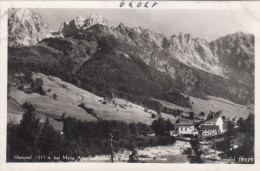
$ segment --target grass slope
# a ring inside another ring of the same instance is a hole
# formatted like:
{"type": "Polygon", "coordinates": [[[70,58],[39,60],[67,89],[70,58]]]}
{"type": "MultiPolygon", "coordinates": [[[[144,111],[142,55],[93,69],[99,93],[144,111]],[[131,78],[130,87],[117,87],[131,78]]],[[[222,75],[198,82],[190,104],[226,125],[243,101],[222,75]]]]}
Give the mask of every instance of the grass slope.
{"type": "MultiPolygon", "coordinates": [[[[79,88],[56,77],[51,76],[47,76],[43,74],[39,73],[34,73],[32,78],[42,78],[43,82],[43,89],[46,91],[51,88],[51,92],[47,92],[46,96],[41,95],[37,93],[27,94],[17,89],[19,85],[18,83],[14,81],[9,79],[11,83],[11,90],[9,95],[10,97],[8,101],[8,122],[18,123],[21,117],[24,110],[20,105],[27,101],[33,103],[36,107],[39,118],[45,119],[45,114],[49,116],[61,116],[64,111],[69,116],[73,116],[79,119],[91,121],[95,121],[97,119],[78,106],[81,103],[85,103],[86,107],[94,109],[98,117],[107,120],[122,120],[128,123],[133,122],[140,122],[148,124],[151,124],[154,119],[152,118],[150,113],[144,111],[144,107],[137,105],[122,99],[115,98],[113,99],[118,105],[116,106],[112,103],[102,104],[103,97],[97,96],[89,92],[79,88]],[[52,99],[54,93],[58,95],[57,100],[52,99]]],[[[50,117],[50,120],[56,128],[61,129],[62,127],[61,122],[56,121],[50,117]]],[[[164,113],[162,117],[169,118],[174,121],[175,121],[173,116],[165,114],[164,113]]],[[[155,110],[151,112],[156,113],[155,110]]]]}
{"type": "MultiPolygon", "coordinates": [[[[36,107],[38,115],[43,121],[45,119],[45,115],[50,116],[50,122],[54,125],[56,129],[62,129],[62,122],[55,120],[54,117],[61,117],[62,113],[66,112],[67,116],[73,116],[79,119],[91,121],[97,120],[97,119],[77,105],[81,103],[85,103],[86,107],[94,109],[98,117],[107,120],[121,120],[128,123],[133,122],[140,122],[150,124],[154,121],[150,113],[156,114],[156,112],[151,110],[144,112],[144,107],[132,103],[122,99],[116,98],[112,99],[115,103],[110,102],[102,105],[104,98],[93,94],[89,92],[79,88],[56,77],[46,75],[39,73],[34,73],[32,78],[42,78],[43,82],[43,88],[46,92],[49,88],[51,91],[44,96],[37,93],[27,94],[17,89],[19,83],[13,79],[9,79],[11,86],[8,103],[8,122],[19,123],[24,109],[20,106],[26,101],[33,103],[36,107]],[[58,95],[57,100],[52,99],[54,93],[58,95]]],[[[246,106],[236,104],[230,101],[221,98],[209,97],[209,100],[203,100],[198,98],[190,97],[190,98],[193,103],[193,110],[197,113],[203,111],[207,114],[211,111],[216,111],[223,110],[223,115],[232,118],[236,116],[246,118],[249,112],[254,111],[246,106]]],[[[174,109],[179,109],[188,112],[190,108],[184,108],[168,102],[160,101],[162,105],[174,109]]],[[[162,118],[168,119],[168,117],[173,124],[177,118],[168,114],[162,113],[162,118]]]]}

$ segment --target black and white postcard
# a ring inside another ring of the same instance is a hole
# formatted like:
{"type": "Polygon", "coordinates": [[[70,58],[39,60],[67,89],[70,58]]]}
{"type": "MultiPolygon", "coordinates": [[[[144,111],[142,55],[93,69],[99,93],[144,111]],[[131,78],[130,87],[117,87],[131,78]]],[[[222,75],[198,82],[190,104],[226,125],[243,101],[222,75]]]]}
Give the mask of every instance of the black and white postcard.
{"type": "Polygon", "coordinates": [[[1,112],[3,136],[3,152],[1,160],[6,165],[3,169],[7,169],[8,165],[40,163],[44,167],[49,163],[58,165],[111,163],[118,164],[126,163],[128,168],[137,163],[143,167],[147,164],[161,164],[168,163],[174,170],[175,164],[190,164],[187,168],[208,166],[219,167],[222,163],[226,168],[239,164],[245,169],[256,169],[257,155],[257,88],[257,53],[259,43],[260,23],[259,2],[255,1],[232,2],[223,1],[206,2],[126,1],[122,0],[101,2],[75,1],[1,2],[1,40],[1,81],[4,87],[1,106],[5,106],[1,112]]]}

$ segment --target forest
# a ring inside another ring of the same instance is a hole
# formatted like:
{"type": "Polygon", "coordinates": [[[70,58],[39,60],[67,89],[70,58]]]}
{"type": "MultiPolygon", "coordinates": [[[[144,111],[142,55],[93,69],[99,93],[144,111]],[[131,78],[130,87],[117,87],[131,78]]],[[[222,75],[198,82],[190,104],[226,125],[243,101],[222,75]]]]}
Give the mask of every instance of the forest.
{"type": "MultiPolygon", "coordinates": [[[[43,161],[56,161],[54,156],[71,156],[76,160],[78,156],[91,157],[96,155],[111,154],[110,142],[112,135],[113,148],[113,152],[117,152],[125,149],[133,151],[133,150],[148,147],[163,145],[170,145],[175,143],[175,138],[164,134],[165,132],[170,130],[173,126],[169,120],[162,120],[164,119],[155,120],[151,126],[141,123],[132,123],[128,124],[122,121],[114,121],[116,120],[107,121],[102,119],[95,122],[84,121],[76,119],[72,117],[67,117],[63,118],[63,128],[62,132],[58,132],[52,125],[47,116],[43,124],[40,120],[35,112],[36,108],[31,103],[27,103],[23,106],[27,109],[23,115],[20,124],[7,124],[7,161],[12,162],[16,161],[20,162],[25,161],[39,162],[38,156],[46,156],[43,161]],[[32,156],[32,159],[19,160],[13,156],[32,156]],[[147,136],[150,132],[155,132],[157,136],[147,136]]],[[[69,160],[65,160],[67,159],[61,160],[65,162],[69,160]]]]}

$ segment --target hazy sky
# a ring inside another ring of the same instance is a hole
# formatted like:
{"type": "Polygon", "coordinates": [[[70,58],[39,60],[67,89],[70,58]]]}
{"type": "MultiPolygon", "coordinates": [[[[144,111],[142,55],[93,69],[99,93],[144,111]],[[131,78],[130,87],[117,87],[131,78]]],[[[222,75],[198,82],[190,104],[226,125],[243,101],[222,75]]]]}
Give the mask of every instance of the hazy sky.
{"type": "Polygon", "coordinates": [[[102,15],[105,18],[110,22],[117,25],[121,22],[130,27],[136,27],[141,26],[160,33],[170,36],[173,34],[179,34],[180,32],[187,33],[191,33],[193,37],[203,38],[209,41],[214,40],[222,36],[240,31],[247,33],[253,33],[254,27],[252,18],[245,11],[241,10],[234,11],[230,10],[208,10],[166,9],[155,9],[151,10],[147,9],[143,10],[127,9],[31,9],[40,14],[44,18],[46,22],[53,31],[58,31],[61,24],[65,21],[71,20],[77,16],[89,16],[94,13],[102,15]]]}

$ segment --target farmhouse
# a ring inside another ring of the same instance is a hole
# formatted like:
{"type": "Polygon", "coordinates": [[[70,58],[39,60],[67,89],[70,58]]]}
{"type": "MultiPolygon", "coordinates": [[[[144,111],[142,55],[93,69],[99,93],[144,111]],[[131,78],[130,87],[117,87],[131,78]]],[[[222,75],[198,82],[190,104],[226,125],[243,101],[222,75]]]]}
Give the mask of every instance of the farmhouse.
{"type": "Polygon", "coordinates": [[[205,121],[203,125],[214,125],[219,127],[219,131],[220,133],[224,132],[224,124],[223,120],[221,116],[216,116],[211,119],[206,121],[205,121]]]}
{"type": "Polygon", "coordinates": [[[189,119],[181,117],[175,122],[174,129],[175,130],[170,131],[170,135],[177,134],[196,134],[198,133],[195,127],[194,128],[194,123],[192,119],[189,119]]]}
{"type": "Polygon", "coordinates": [[[213,116],[213,118],[206,121],[201,125],[199,127],[200,131],[202,136],[210,136],[218,134],[224,132],[224,124],[223,120],[221,116],[213,116]]]}
{"type": "Polygon", "coordinates": [[[202,136],[210,136],[215,135],[219,133],[219,127],[215,125],[201,125],[200,129],[201,131],[202,136]]]}

